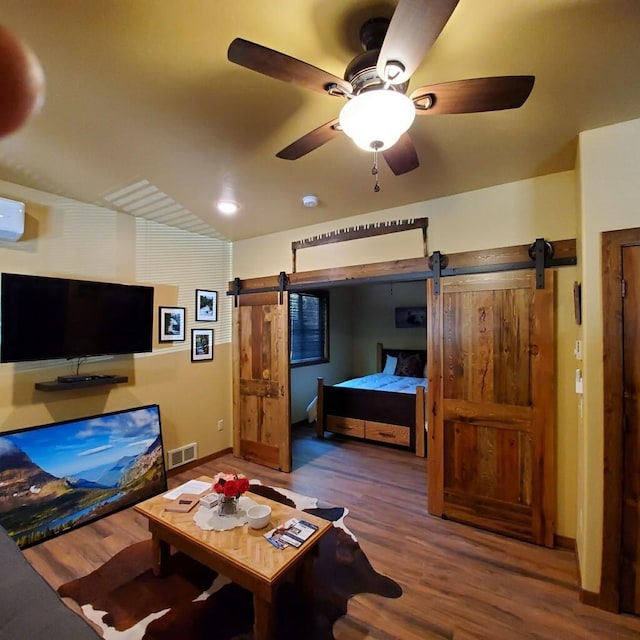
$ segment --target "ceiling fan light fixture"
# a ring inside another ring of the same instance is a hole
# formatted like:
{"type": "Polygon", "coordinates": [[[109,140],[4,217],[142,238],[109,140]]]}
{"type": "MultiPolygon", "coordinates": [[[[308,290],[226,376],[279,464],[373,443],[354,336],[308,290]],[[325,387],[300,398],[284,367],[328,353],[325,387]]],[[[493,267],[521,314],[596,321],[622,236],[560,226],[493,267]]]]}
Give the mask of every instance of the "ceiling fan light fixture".
{"type": "Polygon", "coordinates": [[[402,135],[409,129],[415,117],[415,107],[413,103],[407,96],[392,89],[379,89],[362,93],[349,100],[342,109],[339,116],[340,126],[347,135],[354,140],[357,146],[367,151],[382,151],[394,145],[402,135]]]}

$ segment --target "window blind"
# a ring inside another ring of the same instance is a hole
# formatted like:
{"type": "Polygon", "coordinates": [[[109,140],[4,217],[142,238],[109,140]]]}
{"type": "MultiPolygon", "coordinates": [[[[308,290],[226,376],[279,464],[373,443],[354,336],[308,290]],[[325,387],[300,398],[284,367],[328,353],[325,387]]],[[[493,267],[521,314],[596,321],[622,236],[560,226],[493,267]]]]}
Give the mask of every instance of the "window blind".
{"type": "Polygon", "coordinates": [[[309,293],[301,293],[291,292],[289,298],[290,326],[290,364],[310,363],[327,359],[327,302],[325,294],[309,293]]]}

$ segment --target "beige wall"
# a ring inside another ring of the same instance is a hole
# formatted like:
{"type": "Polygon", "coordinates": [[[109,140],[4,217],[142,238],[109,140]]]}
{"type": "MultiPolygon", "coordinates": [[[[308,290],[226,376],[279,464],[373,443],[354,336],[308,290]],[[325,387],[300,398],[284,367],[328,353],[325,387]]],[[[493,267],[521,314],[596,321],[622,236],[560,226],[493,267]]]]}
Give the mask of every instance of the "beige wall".
{"type": "Polygon", "coordinates": [[[49,393],[34,390],[34,382],[54,379],[57,375],[75,373],[75,362],[57,361],[0,364],[0,432],[8,430],[154,403],[160,404],[165,450],[197,441],[201,457],[232,446],[231,356],[231,301],[224,295],[231,272],[231,247],[229,243],[14,185],[0,182],[0,196],[26,202],[26,234],[18,243],[0,241],[0,267],[1,271],[154,285],[155,305],[181,305],[187,309],[186,342],[160,344],[154,326],[154,350],[149,354],[91,359],[81,366],[80,373],[115,373],[130,376],[127,384],[49,393]],[[195,288],[219,290],[219,321],[215,323],[194,323],[195,288]],[[190,331],[191,327],[214,328],[214,360],[192,363],[190,357],[190,331]],[[224,420],[224,431],[217,430],[218,420],[224,420]]]}
{"type": "Polygon", "coordinates": [[[603,408],[601,248],[601,232],[606,231],[640,227],[640,165],[638,151],[640,147],[640,119],[629,122],[582,133],[580,137],[581,235],[581,272],[583,299],[584,381],[584,409],[579,436],[580,475],[578,485],[578,531],[577,538],[583,586],[588,591],[599,592],[602,545],[603,485],[603,408]]]}
{"type": "MultiPolygon", "coordinates": [[[[436,250],[450,253],[533,242],[538,237],[561,239],[576,237],[577,216],[576,195],[574,187],[575,173],[570,171],[535,179],[522,181],[335,221],[309,226],[234,243],[233,277],[248,278],[292,271],[291,242],[316,235],[365,223],[423,217],[429,217],[428,244],[429,254],[436,250]]],[[[336,266],[353,265],[422,256],[422,236],[419,229],[405,232],[304,249],[297,251],[297,272],[336,266]]]]}
{"type": "MultiPolygon", "coordinates": [[[[334,230],[366,223],[422,217],[429,217],[429,253],[439,249],[443,254],[529,243],[540,237],[556,240],[576,238],[578,213],[574,171],[571,171],[382,211],[338,221],[315,225],[234,243],[233,264],[233,277],[248,278],[276,274],[282,271],[291,272],[291,242],[334,230]]],[[[575,363],[573,352],[577,332],[573,312],[573,283],[577,278],[577,267],[564,267],[558,270],[557,299],[557,350],[558,397],[557,410],[558,438],[558,534],[574,538],[576,534],[577,401],[574,389],[575,363]]],[[[405,232],[300,250],[297,256],[298,272],[335,266],[353,265],[422,256],[422,236],[419,230],[405,232]]]]}
{"type": "Polygon", "coordinates": [[[353,369],[351,377],[364,376],[376,371],[377,342],[389,348],[406,349],[426,349],[426,328],[395,328],[395,307],[426,307],[426,285],[424,281],[362,285],[353,287],[353,297],[354,309],[358,310],[354,315],[353,340],[352,346],[353,356],[353,369]]]}

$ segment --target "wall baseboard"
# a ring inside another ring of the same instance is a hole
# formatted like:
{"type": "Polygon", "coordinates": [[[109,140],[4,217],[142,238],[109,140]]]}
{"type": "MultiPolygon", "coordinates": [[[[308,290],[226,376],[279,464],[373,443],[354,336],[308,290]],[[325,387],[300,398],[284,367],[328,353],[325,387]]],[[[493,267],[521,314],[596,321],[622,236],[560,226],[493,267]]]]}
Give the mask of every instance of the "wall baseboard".
{"type": "Polygon", "coordinates": [[[591,606],[599,608],[603,608],[600,603],[600,594],[595,592],[588,591],[580,587],[579,590],[579,598],[581,603],[591,606]]]}
{"type": "Polygon", "coordinates": [[[602,609],[605,609],[601,602],[600,593],[586,590],[582,587],[582,583],[580,565],[580,561],[578,547],[575,540],[573,541],[577,568],[578,588],[578,594],[580,602],[587,605],[602,609]]]}
{"type": "Polygon", "coordinates": [[[199,458],[193,461],[175,468],[167,470],[167,477],[171,477],[178,474],[195,467],[230,453],[234,450],[230,447],[201,458],[199,458]]]}
{"type": "Polygon", "coordinates": [[[573,551],[577,553],[576,540],[572,538],[555,534],[554,537],[554,543],[556,547],[573,551]]]}

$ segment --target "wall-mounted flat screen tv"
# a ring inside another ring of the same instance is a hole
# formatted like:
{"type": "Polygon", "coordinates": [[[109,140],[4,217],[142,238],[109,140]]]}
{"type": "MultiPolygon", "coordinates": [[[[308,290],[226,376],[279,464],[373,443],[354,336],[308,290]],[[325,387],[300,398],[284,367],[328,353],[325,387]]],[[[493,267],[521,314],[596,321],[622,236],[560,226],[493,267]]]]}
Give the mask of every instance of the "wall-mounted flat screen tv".
{"type": "Polygon", "coordinates": [[[2,273],[0,280],[0,362],[15,362],[105,355],[128,354],[152,351],[153,333],[153,287],[18,274],[2,273]]]}
{"type": "Polygon", "coordinates": [[[120,411],[0,433],[0,523],[21,548],[26,548],[121,510],[167,490],[159,408],[157,404],[120,411]]]}

